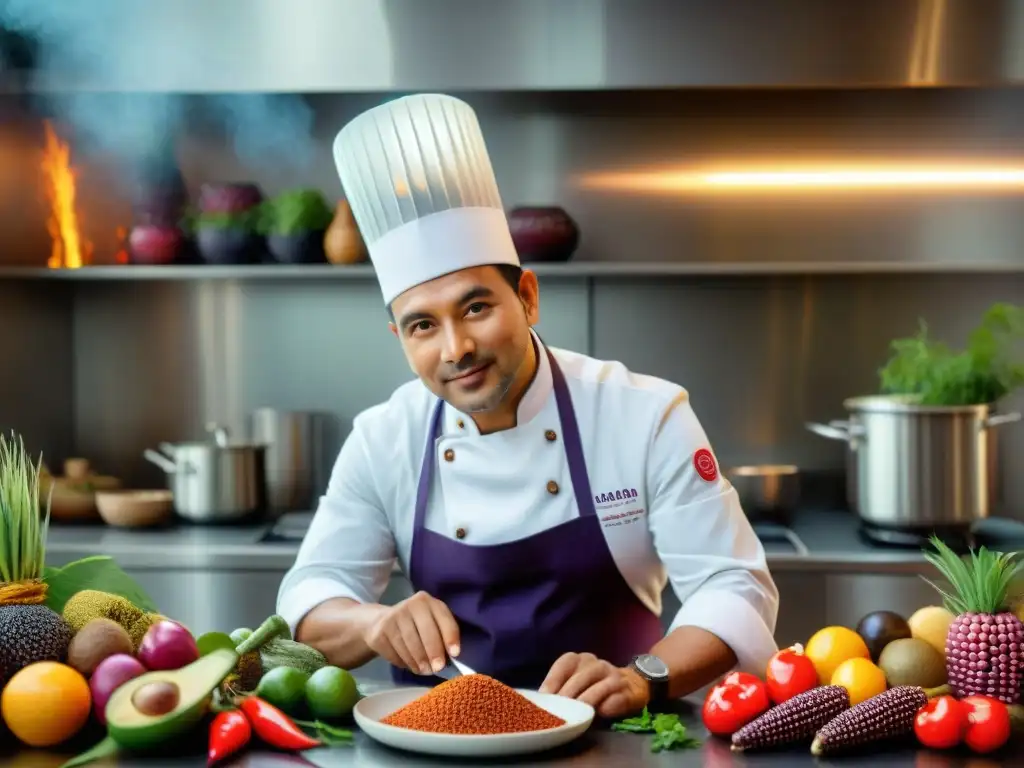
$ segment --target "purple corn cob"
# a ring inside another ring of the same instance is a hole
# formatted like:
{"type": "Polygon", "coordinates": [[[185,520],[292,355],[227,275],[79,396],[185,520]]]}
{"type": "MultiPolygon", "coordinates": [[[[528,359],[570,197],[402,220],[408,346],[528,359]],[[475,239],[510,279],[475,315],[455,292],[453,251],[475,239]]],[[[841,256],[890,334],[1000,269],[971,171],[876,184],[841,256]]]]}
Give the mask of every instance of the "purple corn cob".
{"type": "Polygon", "coordinates": [[[848,690],[840,686],[829,685],[815,688],[796,696],[769,710],[732,735],[732,750],[738,751],[776,747],[812,740],[819,729],[851,706],[848,690]]]}
{"type": "Polygon", "coordinates": [[[914,686],[896,686],[854,706],[838,715],[819,730],[811,746],[811,753],[818,756],[873,742],[902,736],[912,732],[917,712],[927,703],[928,697],[924,689],[914,686]]]}

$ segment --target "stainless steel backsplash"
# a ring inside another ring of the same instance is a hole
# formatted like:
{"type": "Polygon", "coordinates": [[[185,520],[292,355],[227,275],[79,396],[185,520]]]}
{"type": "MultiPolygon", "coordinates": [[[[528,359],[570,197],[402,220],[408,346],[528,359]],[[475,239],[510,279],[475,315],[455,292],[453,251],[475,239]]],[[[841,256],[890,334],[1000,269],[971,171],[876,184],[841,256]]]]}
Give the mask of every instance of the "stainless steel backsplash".
{"type": "MultiPolygon", "coordinates": [[[[864,197],[710,200],[582,190],[574,181],[589,172],[712,158],[867,157],[1017,158],[1022,96],[1013,91],[877,92],[466,94],[479,111],[506,204],[561,204],[579,221],[583,236],[579,259],[694,262],[867,261],[1021,264],[1024,227],[1021,198],[864,197]]],[[[164,482],[160,472],[142,459],[142,450],[161,441],[195,439],[209,419],[240,432],[251,409],[263,406],[329,411],[338,417],[332,440],[336,449],[356,412],[385,398],[412,375],[387,324],[376,283],[370,278],[332,281],[0,281],[0,427],[14,426],[54,463],[71,454],[88,456],[101,470],[143,486],[164,482]]],[[[541,333],[548,342],[616,360],[685,385],[723,463],[792,461],[808,469],[842,469],[843,448],[806,432],[803,422],[843,417],[842,398],[875,390],[890,339],[915,332],[919,316],[950,343],[961,344],[986,307],[996,300],[1024,301],[1024,275],[865,275],[856,276],[600,279],[542,277],[541,333]]],[[[329,143],[346,119],[385,96],[310,96],[317,115],[312,168],[244,165],[226,137],[199,129],[182,139],[177,156],[191,190],[208,180],[255,180],[270,194],[296,184],[317,186],[332,198],[340,196],[329,143]]],[[[100,260],[109,260],[111,233],[130,213],[126,192],[113,185],[110,168],[91,168],[82,175],[83,218],[100,260]]],[[[38,238],[29,243],[25,214],[0,206],[0,265],[45,260],[38,238]]],[[[1024,447],[1024,426],[1003,429],[1003,512],[1024,517],[1024,478],[1013,470],[1024,447]]],[[[1019,396],[1005,406],[1024,408],[1019,396]]]]}

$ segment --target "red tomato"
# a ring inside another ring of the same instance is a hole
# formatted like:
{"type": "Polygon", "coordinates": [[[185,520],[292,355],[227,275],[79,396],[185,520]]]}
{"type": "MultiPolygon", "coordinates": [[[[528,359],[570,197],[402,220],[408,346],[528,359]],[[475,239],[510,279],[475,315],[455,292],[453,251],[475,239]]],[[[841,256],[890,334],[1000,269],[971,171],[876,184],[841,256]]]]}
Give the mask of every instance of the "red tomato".
{"type": "Polygon", "coordinates": [[[702,709],[702,721],[712,735],[729,736],[766,711],[771,706],[765,683],[755,676],[745,673],[735,672],[728,675],[709,691],[702,709]]]}
{"type": "Polygon", "coordinates": [[[914,723],[914,730],[918,740],[924,746],[935,749],[948,749],[959,745],[963,739],[968,725],[968,708],[961,702],[948,695],[934,698],[918,711],[914,723]]]}
{"type": "Polygon", "coordinates": [[[968,723],[964,741],[971,750],[981,754],[991,752],[1003,746],[1009,739],[1011,732],[1011,720],[1007,706],[999,700],[986,696],[976,695],[966,697],[960,701],[968,710],[968,723]]]}
{"type": "Polygon", "coordinates": [[[766,674],[766,687],[771,700],[776,705],[818,686],[818,675],[812,660],[805,655],[802,646],[797,645],[780,651],[771,658],[768,664],[766,674]]]}

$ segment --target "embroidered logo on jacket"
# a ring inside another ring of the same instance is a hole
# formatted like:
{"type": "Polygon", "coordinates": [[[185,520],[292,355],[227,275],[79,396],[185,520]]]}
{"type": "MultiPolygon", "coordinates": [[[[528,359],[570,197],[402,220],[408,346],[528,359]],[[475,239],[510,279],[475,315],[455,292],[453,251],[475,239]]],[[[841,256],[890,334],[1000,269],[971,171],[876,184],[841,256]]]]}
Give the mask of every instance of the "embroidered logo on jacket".
{"type": "Polygon", "coordinates": [[[704,480],[708,482],[713,482],[717,478],[718,472],[715,460],[709,449],[701,448],[696,451],[693,458],[693,463],[698,475],[704,480]]]}
{"type": "Polygon", "coordinates": [[[615,505],[615,502],[629,502],[638,497],[638,491],[634,488],[624,488],[606,492],[605,493],[595,494],[594,499],[595,505],[599,506],[604,505],[615,505]]]}

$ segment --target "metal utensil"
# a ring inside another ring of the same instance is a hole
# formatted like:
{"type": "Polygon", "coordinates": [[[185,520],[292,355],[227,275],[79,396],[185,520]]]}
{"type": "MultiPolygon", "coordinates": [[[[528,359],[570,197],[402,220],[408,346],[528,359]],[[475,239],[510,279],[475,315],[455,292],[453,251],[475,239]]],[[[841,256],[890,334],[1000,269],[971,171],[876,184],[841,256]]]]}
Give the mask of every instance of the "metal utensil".
{"type": "Polygon", "coordinates": [[[449,657],[448,662],[444,668],[436,675],[446,680],[451,680],[460,676],[476,674],[473,670],[464,664],[454,659],[449,657]]]}
{"type": "Polygon", "coordinates": [[[252,413],[250,419],[250,433],[253,443],[267,445],[266,466],[268,501],[271,511],[280,512],[314,509],[316,495],[322,490],[319,475],[323,460],[323,421],[320,414],[309,412],[291,412],[261,407],[252,413]]]}
{"type": "Polygon", "coordinates": [[[753,465],[735,467],[728,470],[727,476],[739,495],[745,514],[752,520],[767,520],[784,522],[792,513],[800,500],[800,479],[798,466],[790,465],[753,465]]]}
{"type": "Polygon", "coordinates": [[[218,425],[210,424],[207,428],[214,436],[214,441],[178,444],[161,443],[159,452],[147,448],[144,453],[145,458],[165,471],[174,497],[174,508],[180,516],[197,523],[239,522],[263,512],[266,508],[265,445],[234,443],[229,439],[227,431],[218,425]]]}

